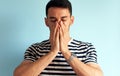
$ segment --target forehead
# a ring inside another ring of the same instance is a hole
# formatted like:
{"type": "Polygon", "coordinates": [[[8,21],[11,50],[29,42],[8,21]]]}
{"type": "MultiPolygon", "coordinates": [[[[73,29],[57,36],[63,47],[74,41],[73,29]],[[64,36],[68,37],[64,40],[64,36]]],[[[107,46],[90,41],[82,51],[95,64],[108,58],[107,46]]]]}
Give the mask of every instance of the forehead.
{"type": "Polygon", "coordinates": [[[59,17],[66,16],[70,16],[70,12],[69,12],[68,8],[62,8],[56,7],[52,7],[48,9],[48,17],[59,17]]]}

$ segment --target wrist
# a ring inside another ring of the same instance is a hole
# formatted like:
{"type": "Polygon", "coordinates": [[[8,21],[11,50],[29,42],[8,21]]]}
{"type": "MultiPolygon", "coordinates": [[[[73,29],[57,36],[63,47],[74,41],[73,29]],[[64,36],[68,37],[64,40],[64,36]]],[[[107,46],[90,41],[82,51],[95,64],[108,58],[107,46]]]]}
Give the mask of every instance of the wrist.
{"type": "Polygon", "coordinates": [[[74,58],[77,58],[77,55],[69,51],[67,52],[62,52],[63,55],[69,64],[74,58]]]}
{"type": "Polygon", "coordinates": [[[55,48],[51,47],[51,51],[54,52],[58,52],[59,50],[59,48],[55,48]]]}
{"type": "Polygon", "coordinates": [[[71,55],[71,53],[68,49],[67,51],[61,51],[66,60],[68,60],[71,55]]]}
{"type": "Polygon", "coordinates": [[[68,48],[63,48],[65,49],[61,48],[60,51],[64,54],[65,53],[69,53],[70,52],[68,48]]]}
{"type": "Polygon", "coordinates": [[[73,53],[71,53],[71,57],[70,55],[69,59],[67,59],[68,64],[69,63],[75,58],[77,58],[77,55],[73,53]]]}
{"type": "Polygon", "coordinates": [[[55,54],[59,52],[58,50],[52,50],[49,52],[55,54]]]}

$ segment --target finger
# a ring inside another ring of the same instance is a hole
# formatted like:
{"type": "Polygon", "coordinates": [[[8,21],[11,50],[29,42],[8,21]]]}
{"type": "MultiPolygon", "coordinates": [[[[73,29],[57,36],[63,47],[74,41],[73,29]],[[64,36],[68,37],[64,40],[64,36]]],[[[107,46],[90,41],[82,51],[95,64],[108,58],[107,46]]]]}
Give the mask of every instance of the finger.
{"type": "Polygon", "coordinates": [[[55,23],[57,24],[53,27],[55,28],[51,30],[53,30],[51,34],[51,42],[52,46],[51,44],[52,47],[50,47],[57,51],[58,49],[59,51],[59,30],[58,26],[59,28],[58,23],[55,23]]]}
{"type": "Polygon", "coordinates": [[[60,29],[59,33],[60,37],[59,36],[60,39],[60,43],[62,40],[63,36],[63,32],[61,26],[60,29]]]}
{"type": "Polygon", "coordinates": [[[59,24],[61,27],[65,28],[66,26],[64,22],[62,21],[60,21],[59,24]]]}
{"type": "Polygon", "coordinates": [[[58,29],[58,23],[56,21],[55,25],[52,26],[52,30],[51,35],[53,38],[54,39],[56,35],[56,33],[58,29]]]}
{"type": "Polygon", "coordinates": [[[64,35],[65,31],[65,28],[62,21],[60,23],[61,35],[65,36],[64,35]]]}
{"type": "Polygon", "coordinates": [[[62,30],[60,26],[59,30],[60,28],[59,33],[61,37],[62,35],[62,30]]]}
{"type": "Polygon", "coordinates": [[[55,34],[58,27],[58,23],[56,21],[55,25],[51,26],[53,27],[52,31],[53,29],[53,34],[54,32],[55,34]]]}
{"type": "Polygon", "coordinates": [[[55,36],[58,37],[59,33],[59,24],[57,23],[55,30],[55,36]]]}
{"type": "Polygon", "coordinates": [[[51,27],[50,38],[53,42],[54,41],[56,37],[56,33],[58,29],[58,23],[56,21],[55,25],[54,25],[51,27]]]}

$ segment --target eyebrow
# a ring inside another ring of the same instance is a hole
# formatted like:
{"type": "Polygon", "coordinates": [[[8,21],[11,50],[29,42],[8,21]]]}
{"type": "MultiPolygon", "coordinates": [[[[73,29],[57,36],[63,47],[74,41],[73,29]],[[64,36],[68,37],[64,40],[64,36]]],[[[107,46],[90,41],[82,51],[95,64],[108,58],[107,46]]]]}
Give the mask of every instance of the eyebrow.
{"type": "Polygon", "coordinates": [[[62,16],[64,17],[60,17],[63,18],[67,18],[67,16],[62,16]]]}
{"type": "Polygon", "coordinates": [[[48,17],[51,19],[57,19],[54,17],[48,17]]]}
{"type": "MultiPolygon", "coordinates": [[[[56,19],[56,17],[48,17],[51,19],[56,19]]],[[[64,19],[62,18],[67,18],[67,16],[64,16],[60,18],[64,19]]]]}

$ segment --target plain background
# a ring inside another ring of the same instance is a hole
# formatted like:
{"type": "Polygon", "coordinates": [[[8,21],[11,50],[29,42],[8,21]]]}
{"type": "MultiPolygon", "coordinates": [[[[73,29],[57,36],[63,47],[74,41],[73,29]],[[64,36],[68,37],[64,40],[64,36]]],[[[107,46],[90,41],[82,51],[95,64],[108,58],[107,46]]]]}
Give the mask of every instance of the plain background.
{"type": "MultiPolygon", "coordinates": [[[[75,16],[75,20],[73,25],[72,25],[70,30],[71,34],[71,37],[82,41],[89,42],[93,43],[97,51],[98,57],[98,62],[101,67],[103,70],[105,76],[120,76],[120,65],[119,67],[120,59],[120,31],[120,0],[70,0],[73,6],[73,15],[75,16]]],[[[50,0],[0,0],[0,76],[13,76],[13,71],[15,67],[19,65],[23,59],[24,53],[27,48],[32,44],[37,42],[41,42],[41,41],[49,38],[49,30],[45,25],[44,21],[45,13],[45,7],[46,3],[50,0]]]]}

